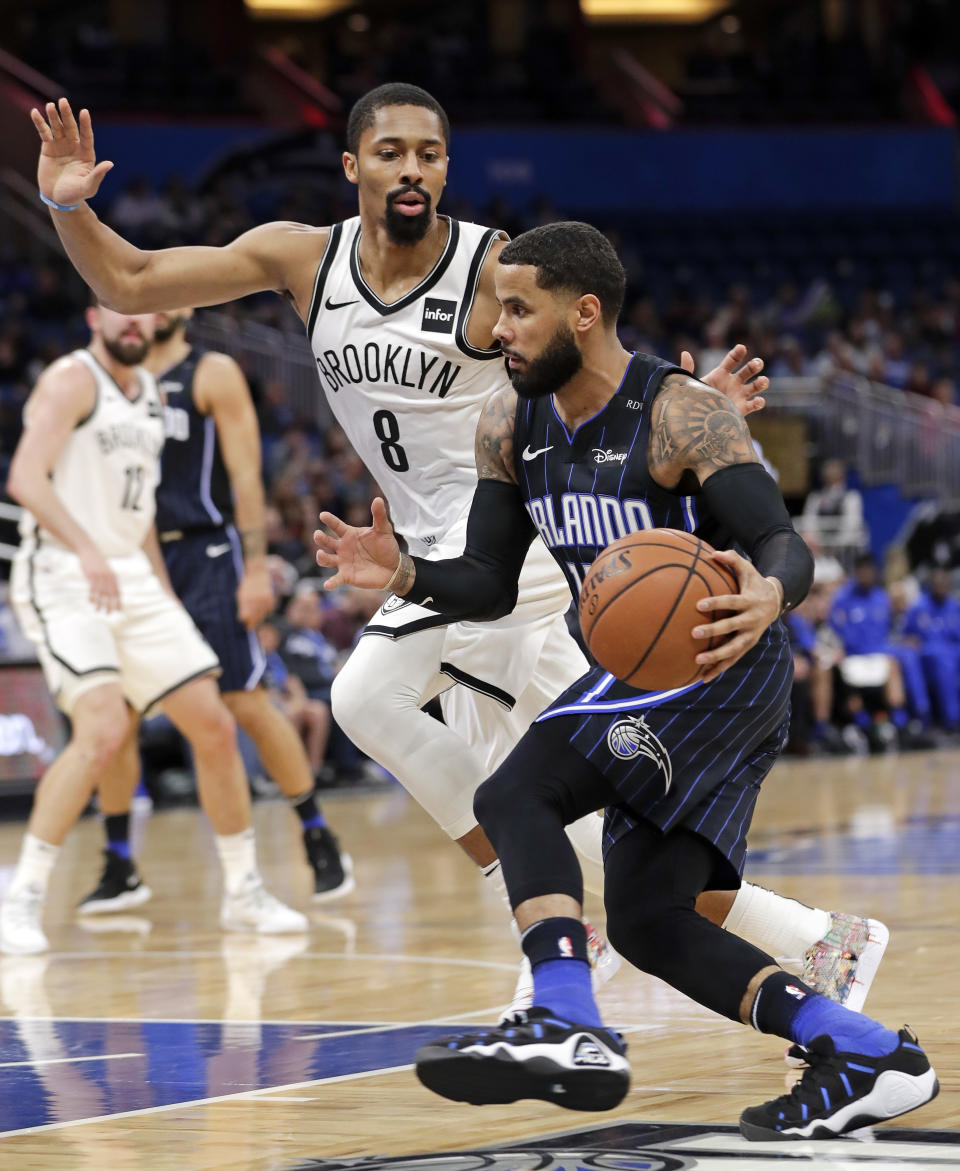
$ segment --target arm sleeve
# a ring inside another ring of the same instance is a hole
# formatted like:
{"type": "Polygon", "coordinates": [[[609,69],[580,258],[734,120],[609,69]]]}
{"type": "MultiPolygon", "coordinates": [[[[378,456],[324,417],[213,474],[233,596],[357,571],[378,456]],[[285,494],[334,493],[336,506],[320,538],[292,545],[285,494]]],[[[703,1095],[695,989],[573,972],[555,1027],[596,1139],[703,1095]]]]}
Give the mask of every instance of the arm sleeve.
{"type": "Polygon", "coordinates": [[[776,577],[783,585],[784,611],[789,610],[801,602],[808,592],[813,580],[813,558],[804,541],[795,531],[777,485],[759,463],[744,463],[721,468],[704,482],[702,494],[713,516],[733,535],[762,575],[776,577]]]}
{"type": "Polygon", "coordinates": [[[516,605],[520,572],[536,530],[524,506],[516,485],[496,480],[481,479],[475,490],[467,525],[465,551],[460,557],[433,561],[412,557],[416,572],[414,583],[405,596],[410,601],[430,607],[457,620],[493,620],[509,614],[516,605]]]}

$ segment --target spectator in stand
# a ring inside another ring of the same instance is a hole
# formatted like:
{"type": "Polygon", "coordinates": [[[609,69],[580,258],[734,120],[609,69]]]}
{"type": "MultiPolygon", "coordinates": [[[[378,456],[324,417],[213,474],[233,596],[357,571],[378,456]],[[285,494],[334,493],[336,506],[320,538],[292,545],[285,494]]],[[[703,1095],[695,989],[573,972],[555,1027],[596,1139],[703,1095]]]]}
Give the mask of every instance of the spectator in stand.
{"type": "Polygon", "coordinates": [[[901,630],[902,643],[918,650],[924,676],[942,727],[949,732],[960,731],[960,604],[951,592],[951,577],[948,569],[937,567],[930,571],[929,583],[906,613],[901,630]]]}
{"type": "Polygon", "coordinates": [[[278,651],[280,633],[275,625],[268,621],[260,626],[257,633],[260,644],[266,658],[266,678],[271,697],[295,727],[303,740],[314,778],[321,784],[329,783],[329,772],[325,759],[331,724],[331,711],[327,702],[309,697],[302,681],[290,671],[278,651]]]}
{"type": "Polygon", "coordinates": [[[867,537],[863,517],[863,500],[859,490],[848,487],[846,466],[840,459],[827,459],[821,467],[822,488],[810,492],[805,502],[801,522],[801,532],[816,552],[827,551],[848,563],[850,558],[863,549],[867,537]]]}
{"type": "Polygon", "coordinates": [[[884,748],[895,747],[900,733],[906,730],[909,719],[907,699],[908,692],[916,703],[927,695],[918,655],[912,648],[894,645],[892,641],[892,611],[890,599],[878,580],[876,564],[870,554],[861,554],[856,558],[853,578],[838,589],[830,606],[829,624],[840,638],[846,656],[840,665],[840,675],[847,689],[846,712],[874,744],[884,748]]]}

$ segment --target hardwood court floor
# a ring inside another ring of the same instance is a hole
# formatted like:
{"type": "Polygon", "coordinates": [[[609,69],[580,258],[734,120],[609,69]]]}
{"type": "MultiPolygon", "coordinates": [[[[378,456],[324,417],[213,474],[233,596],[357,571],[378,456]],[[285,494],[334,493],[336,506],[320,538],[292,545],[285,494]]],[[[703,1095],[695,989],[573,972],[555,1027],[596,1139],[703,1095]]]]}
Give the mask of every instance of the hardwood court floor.
{"type": "MultiPolygon", "coordinates": [[[[45,957],[0,957],[0,1168],[283,1168],[308,1159],[463,1150],[625,1120],[734,1124],[742,1108],[782,1092],[782,1044],[716,1017],[649,977],[623,970],[599,995],[605,1017],[629,1033],[634,1085],[624,1105],[609,1115],[588,1116],[534,1103],[478,1109],[448,1103],[423,1090],[408,1067],[416,1046],[451,1022],[491,1021],[512,992],[517,952],[500,900],[482,886],[471,865],[399,789],[381,795],[330,801],[326,812],[356,862],[357,890],[311,914],[310,936],[274,939],[222,935],[218,928],[219,878],[208,827],[194,809],[159,813],[142,825],[141,863],[155,898],[134,913],[80,924],[70,909],[97,878],[102,831],[94,819],[84,821],[69,838],[54,879],[46,922],[54,951],[45,957]]],[[[908,1127],[960,1130],[960,989],[960,752],[780,764],[765,786],[753,831],[749,874],[758,881],[822,906],[867,912],[888,922],[893,937],[867,1007],[893,1027],[909,1020],[937,1065],[942,1088],[939,1099],[905,1121],[908,1127]]],[[[282,803],[255,805],[261,863],[272,890],[299,906],[306,906],[309,886],[294,819],[282,803]]],[[[0,887],[8,883],[23,825],[0,824],[0,887]]],[[[588,912],[601,925],[603,911],[593,903],[588,912]]]]}

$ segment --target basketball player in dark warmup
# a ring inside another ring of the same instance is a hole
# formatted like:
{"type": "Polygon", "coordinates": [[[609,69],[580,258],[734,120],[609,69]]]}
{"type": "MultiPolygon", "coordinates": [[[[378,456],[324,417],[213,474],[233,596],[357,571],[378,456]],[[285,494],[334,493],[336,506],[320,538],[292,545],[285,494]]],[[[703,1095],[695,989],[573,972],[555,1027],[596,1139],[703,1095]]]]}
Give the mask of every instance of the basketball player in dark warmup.
{"type": "Polygon", "coordinates": [[[446,1097],[478,1104],[539,1097],[574,1109],[611,1109],[628,1093],[629,1069],[621,1037],[603,1026],[591,991],[580,912],[582,880],[563,825],[605,806],[605,894],[609,939],[624,957],[712,1010],[807,1048],[808,1068],[791,1094],[743,1112],[740,1131],[751,1139],[824,1138],[907,1112],[931,1099],[939,1089],[934,1072],[909,1029],[896,1033],[833,1002],[778,967],[773,957],[695,913],[701,891],[737,887],[745,856],[745,837],[761,782],[777,758],[786,734],[792,662],[780,615],[803,599],[812,579],[812,557],[794,530],[777,487],[758,461],[743,419],[724,398],[674,365],[623,349],[614,331],[626,286],[622,266],[605,236],[585,224],[561,223],[528,231],[501,251],[495,284],[502,311],[496,329],[513,387],[494,394],[481,417],[476,443],[478,480],[462,557],[430,562],[399,552],[381,501],[375,501],[373,527],[360,530],[322,513],[333,534],[316,533],[318,563],[338,570],[329,583],[383,587],[457,617],[488,618],[511,611],[524,552],[538,530],[577,594],[587,568],[616,532],[661,526],[695,531],[723,551],[716,557],[736,574],[740,593],[704,600],[699,609],[734,613],[694,629],[695,638],[729,637],[720,647],[697,655],[701,681],[670,693],[637,692],[595,666],[547,708],[475,797],[475,811],[498,854],[534,980],[534,1006],[511,1026],[438,1040],[417,1052],[417,1072],[424,1084],[446,1097]],[[594,448],[622,456],[596,464],[594,448]],[[681,506],[682,495],[693,495],[693,512],[681,506]]]}

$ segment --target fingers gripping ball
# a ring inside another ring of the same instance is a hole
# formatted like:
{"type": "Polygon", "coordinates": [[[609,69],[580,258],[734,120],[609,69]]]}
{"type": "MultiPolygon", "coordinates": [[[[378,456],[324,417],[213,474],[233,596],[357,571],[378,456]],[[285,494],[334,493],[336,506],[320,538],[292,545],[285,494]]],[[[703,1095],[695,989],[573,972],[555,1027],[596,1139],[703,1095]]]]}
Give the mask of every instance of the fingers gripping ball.
{"type": "Polygon", "coordinates": [[[592,655],[603,668],[621,680],[641,690],[665,690],[694,682],[700,673],[694,656],[719,644],[719,640],[693,639],[693,628],[727,616],[725,612],[706,613],[696,610],[697,602],[707,597],[740,592],[737,580],[731,570],[710,560],[711,546],[692,534],[670,529],[654,529],[625,535],[606,547],[588,570],[580,595],[579,612],[581,630],[592,655]]]}

